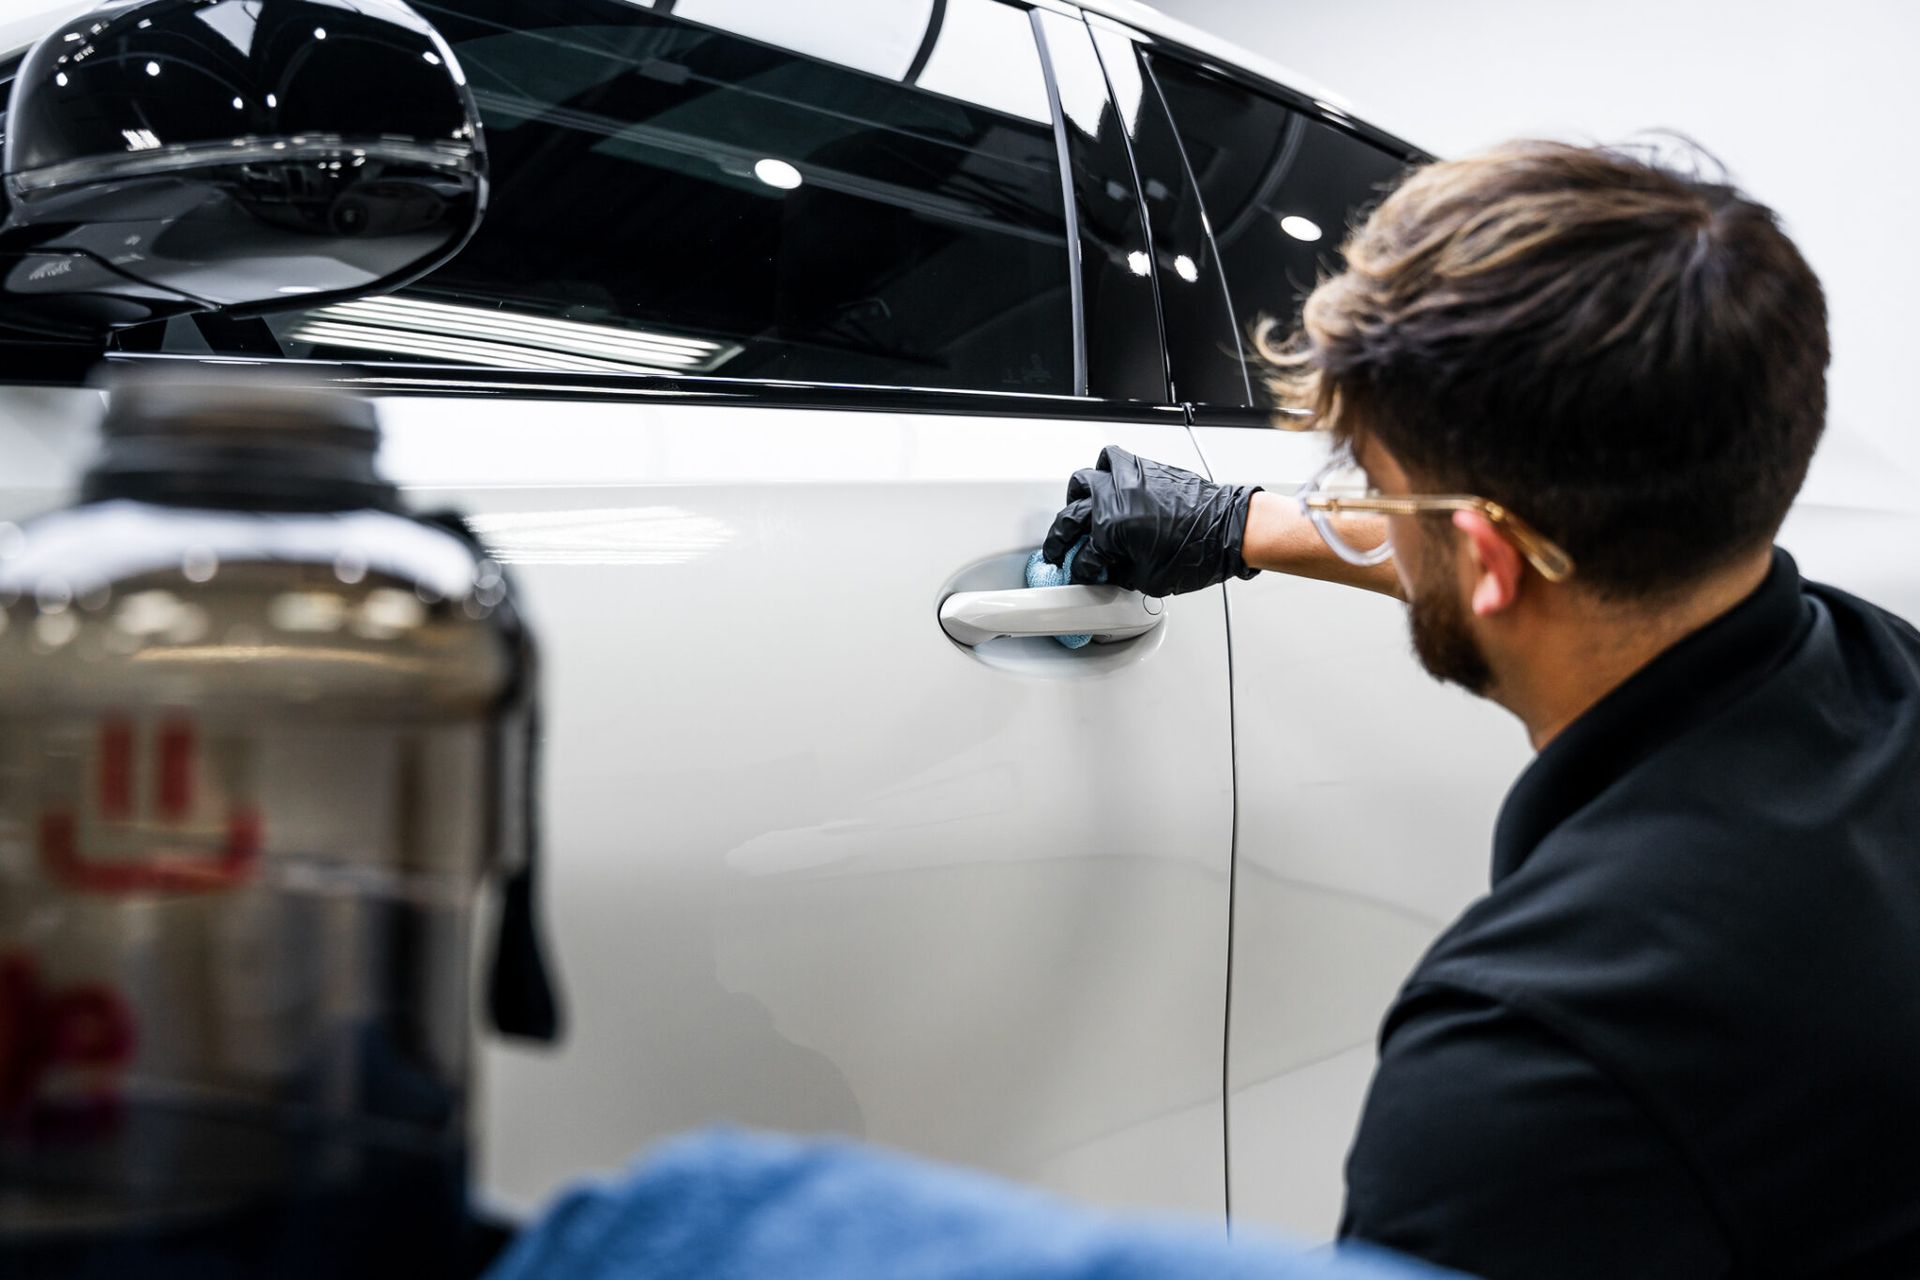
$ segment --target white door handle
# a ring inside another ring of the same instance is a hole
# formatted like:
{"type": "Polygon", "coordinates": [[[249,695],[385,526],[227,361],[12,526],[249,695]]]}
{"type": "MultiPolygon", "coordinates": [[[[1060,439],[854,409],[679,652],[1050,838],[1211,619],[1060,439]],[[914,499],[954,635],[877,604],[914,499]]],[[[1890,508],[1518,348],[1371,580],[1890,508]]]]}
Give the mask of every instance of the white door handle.
{"type": "Polygon", "coordinates": [[[998,638],[1091,634],[1098,644],[1140,636],[1162,622],[1163,600],[1114,586],[1071,585],[1066,586],[955,593],[943,600],[939,612],[940,625],[953,640],[970,647],[998,638]]]}

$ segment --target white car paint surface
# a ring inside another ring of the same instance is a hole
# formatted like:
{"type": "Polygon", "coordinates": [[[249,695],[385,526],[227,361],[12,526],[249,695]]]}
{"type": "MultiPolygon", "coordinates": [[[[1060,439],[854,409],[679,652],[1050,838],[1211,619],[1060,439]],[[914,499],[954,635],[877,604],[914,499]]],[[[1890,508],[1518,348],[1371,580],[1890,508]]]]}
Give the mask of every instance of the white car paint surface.
{"type": "Polygon", "coordinates": [[[1231,794],[1223,606],[1217,591],[1172,602],[1162,628],[1084,663],[1050,640],[1005,641],[995,666],[947,640],[935,613],[954,578],[976,565],[973,586],[1013,586],[1070,469],[1113,437],[1199,464],[1183,429],[707,407],[389,400],[386,466],[421,502],[456,502],[512,569],[546,646],[551,936],[573,1012],[569,1041],[556,1053],[496,1050],[488,1065],[488,1184],[525,1205],[582,1167],[615,1165],[652,1137],[714,1120],[855,1134],[1101,1198],[1221,1208],[1218,1036],[1224,986],[1231,794]]]}

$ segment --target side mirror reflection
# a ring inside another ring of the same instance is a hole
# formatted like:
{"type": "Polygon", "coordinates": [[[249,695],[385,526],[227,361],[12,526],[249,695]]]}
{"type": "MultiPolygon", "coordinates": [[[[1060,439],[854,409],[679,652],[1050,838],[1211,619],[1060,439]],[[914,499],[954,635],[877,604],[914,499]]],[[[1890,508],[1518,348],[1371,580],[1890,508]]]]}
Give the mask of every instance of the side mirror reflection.
{"type": "Polygon", "coordinates": [[[359,0],[351,7],[319,0],[224,0],[211,4],[114,0],[52,31],[29,51],[14,81],[0,169],[10,210],[0,234],[0,329],[34,336],[85,337],[171,315],[216,309],[243,313],[391,291],[449,259],[477,227],[486,200],[486,160],[478,114],[452,51],[427,22],[399,0],[359,0]]]}

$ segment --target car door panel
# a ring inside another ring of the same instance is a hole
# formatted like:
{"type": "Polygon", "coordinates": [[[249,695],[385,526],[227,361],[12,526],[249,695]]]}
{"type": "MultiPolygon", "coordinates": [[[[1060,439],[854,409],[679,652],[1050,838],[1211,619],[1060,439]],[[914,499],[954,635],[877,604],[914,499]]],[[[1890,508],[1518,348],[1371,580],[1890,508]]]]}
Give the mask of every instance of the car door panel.
{"type": "Polygon", "coordinates": [[[1173,600],[1157,632],[1121,646],[1069,653],[1049,640],[1004,641],[994,663],[948,641],[935,616],[946,583],[972,566],[976,585],[1009,586],[1061,498],[1063,478],[1109,441],[1199,464],[1181,426],[719,407],[395,398],[384,401],[386,464],[418,503],[462,506],[516,577],[547,648],[550,932],[573,1011],[572,1039],[555,1054],[501,1046],[489,1056],[487,1187],[523,1207],[578,1170],[614,1164],[657,1135],[713,1120],[856,1135],[1110,1200],[1219,1210],[1222,1195],[1219,1073],[1231,804],[1224,619],[1218,591],[1173,600]]]}

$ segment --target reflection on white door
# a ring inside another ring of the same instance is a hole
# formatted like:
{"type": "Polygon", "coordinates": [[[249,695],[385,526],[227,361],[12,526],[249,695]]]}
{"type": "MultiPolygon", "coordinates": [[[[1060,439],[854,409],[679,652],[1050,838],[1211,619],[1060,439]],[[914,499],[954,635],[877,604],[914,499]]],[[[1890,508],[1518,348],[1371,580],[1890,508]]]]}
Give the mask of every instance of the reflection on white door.
{"type": "Polygon", "coordinates": [[[1221,1211],[1224,1187],[1220,1078],[1231,822],[1231,774],[1224,613],[1218,590],[1168,601],[1166,623],[1135,643],[1070,652],[1046,639],[1000,641],[976,654],[949,641],[936,616],[947,591],[1011,587],[1063,497],[1066,477],[1112,442],[1188,467],[1199,463],[1183,427],[694,406],[396,398],[384,401],[385,466],[419,504],[465,507],[512,570],[545,648],[548,745],[546,919],[571,1011],[570,1039],[554,1053],[499,1047],[487,1063],[485,1184],[491,1197],[524,1210],[572,1175],[621,1163],[657,1136],[714,1121],[846,1133],[1113,1201],[1221,1211]]]}

